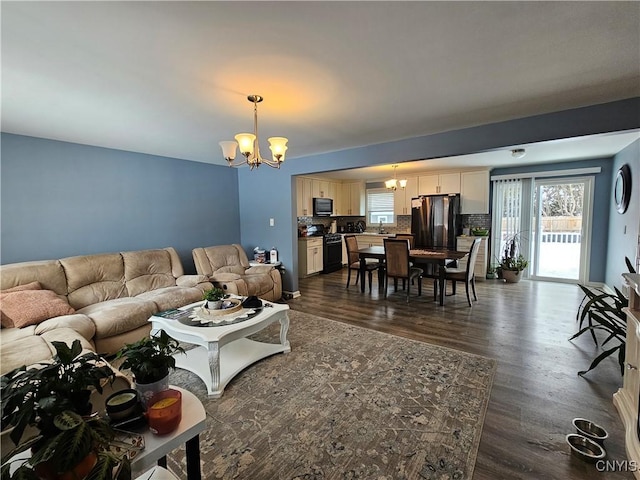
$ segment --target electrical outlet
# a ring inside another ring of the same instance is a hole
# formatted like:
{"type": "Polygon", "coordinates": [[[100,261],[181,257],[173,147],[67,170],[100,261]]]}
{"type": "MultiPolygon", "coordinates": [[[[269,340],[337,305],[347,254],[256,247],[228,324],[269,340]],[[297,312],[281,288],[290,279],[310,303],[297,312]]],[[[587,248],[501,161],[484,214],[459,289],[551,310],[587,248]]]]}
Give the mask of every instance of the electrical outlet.
{"type": "Polygon", "coordinates": [[[272,228],[275,224],[274,218],[270,218],[269,220],[269,224],[272,228]]]}

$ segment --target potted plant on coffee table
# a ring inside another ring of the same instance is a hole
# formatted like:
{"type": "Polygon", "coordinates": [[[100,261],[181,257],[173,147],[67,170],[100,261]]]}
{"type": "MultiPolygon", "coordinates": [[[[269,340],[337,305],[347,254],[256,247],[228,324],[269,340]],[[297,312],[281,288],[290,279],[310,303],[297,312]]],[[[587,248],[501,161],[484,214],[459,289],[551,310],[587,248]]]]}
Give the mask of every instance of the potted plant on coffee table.
{"type": "Polygon", "coordinates": [[[77,339],[70,347],[62,342],[51,342],[57,351],[51,362],[41,362],[29,367],[23,366],[9,372],[0,379],[2,392],[1,405],[1,420],[3,430],[10,429],[9,435],[16,448],[8,452],[2,452],[2,467],[1,478],[32,479],[43,479],[84,478],[89,475],[93,479],[130,478],[130,465],[125,455],[117,456],[108,448],[115,435],[108,423],[93,412],[89,398],[93,388],[101,394],[104,383],[115,379],[115,372],[95,353],[81,354],[83,348],[77,339]],[[31,456],[17,455],[31,449],[31,456]]]}
{"type": "Polygon", "coordinates": [[[520,281],[522,277],[522,271],[527,268],[529,261],[520,253],[519,236],[520,235],[516,234],[509,239],[508,239],[503,252],[503,255],[498,265],[498,269],[502,272],[502,278],[504,278],[507,283],[516,283],[520,281]]]}
{"type": "Polygon", "coordinates": [[[203,292],[203,298],[206,302],[206,308],[211,309],[220,309],[222,305],[222,301],[225,295],[224,291],[221,288],[215,287],[212,288],[203,292]]]}
{"type": "Polygon", "coordinates": [[[124,362],[120,365],[119,370],[130,370],[134,377],[135,387],[139,393],[144,407],[154,394],[169,388],[168,380],[169,370],[175,368],[175,361],[174,354],[184,353],[184,350],[175,339],[171,338],[165,331],[161,330],[156,333],[131,344],[127,344],[117,352],[116,359],[124,358],[124,362]]]}

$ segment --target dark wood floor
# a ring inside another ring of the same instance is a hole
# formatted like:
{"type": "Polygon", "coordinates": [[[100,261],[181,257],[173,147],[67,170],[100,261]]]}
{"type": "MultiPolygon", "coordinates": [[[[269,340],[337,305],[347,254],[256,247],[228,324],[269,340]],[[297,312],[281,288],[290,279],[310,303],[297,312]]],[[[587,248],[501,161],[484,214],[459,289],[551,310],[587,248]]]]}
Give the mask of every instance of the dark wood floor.
{"type": "Polygon", "coordinates": [[[301,279],[299,287],[302,297],[288,301],[290,308],[343,322],[497,359],[498,366],[485,421],[473,479],[583,479],[634,478],[629,472],[598,472],[594,465],[584,463],[570,454],[564,435],[574,432],[571,422],[574,417],[589,418],[607,429],[610,436],[605,445],[610,460],[625,460],[623,425],[612,402],[612,395],[622,384],[617,360],[610,358],[582,379],[575,372],[587,368],[597,351],[587,336],[569,343],[568,339],[576,330],[575,315],[582,296],[576,285],[527,281],[516,284],[506,284],[496,279],[478,283],[478,302],[469,309],[462,284],[456,296],[447,296],[444,308],[434,303],[432,286],[428,282],[421,297],[415,297],[415,289],[408,305],[403,292],[391,293],[386,300],[378,291],[375,277],[373,294],[361,294],[358,287],[345,288],[347,271],[301,279]]]}

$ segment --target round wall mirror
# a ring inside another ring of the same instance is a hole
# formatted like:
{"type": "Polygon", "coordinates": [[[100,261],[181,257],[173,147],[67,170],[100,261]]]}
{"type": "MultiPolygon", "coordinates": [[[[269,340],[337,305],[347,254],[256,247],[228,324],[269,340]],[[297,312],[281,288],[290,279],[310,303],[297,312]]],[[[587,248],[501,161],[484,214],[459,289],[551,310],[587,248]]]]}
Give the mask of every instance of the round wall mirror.
{"type": "Polygon", "coordinates": [[[614,191],[614,199],[618,213],[625,213],[629,205],[631,193],[631,173],[629,165],[625,164],[618,170],[615,182],[614,191]]]}

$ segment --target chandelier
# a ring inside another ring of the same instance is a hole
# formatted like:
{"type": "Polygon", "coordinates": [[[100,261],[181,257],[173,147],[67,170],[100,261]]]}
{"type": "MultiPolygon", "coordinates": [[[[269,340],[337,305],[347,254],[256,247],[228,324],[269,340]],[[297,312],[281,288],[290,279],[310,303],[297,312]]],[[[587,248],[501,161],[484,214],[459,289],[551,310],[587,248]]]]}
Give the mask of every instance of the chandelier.
{"type": "Polygon", "coordinates": [[[405,179],[397,180],[396,175],[396,170],[398,166],[399,165],[393,165],[394,172],[394,176],[392,179],[385,181],[385,184],[386,188],[394,191],[397,190],[398,186],[399,186],[403,189],[405,189],[407,184],[407,180],[405,179]]]}
{"type": "Polygon", "coordinates": [[[281,163],[284,162],[288,139],[283,137],[272,137],[268,138],[269,146],[273,156],[273,160],[263,158],[260,154],[258,134],[257,105],[264,100],[260,95],[250,95],[246,98],[254,104],[254,129],[253,133],[240,133],[234,136],[235,141],[223,141],[219,142],[225,159],[231,167],[248,164],[251,170],[258,167],[263,163],[275,168],[280,168],[281,163]],[[240,148],[240,152],[245,158],[244,162],[234,163],[236,152],[238,145],[240,148]]]}

